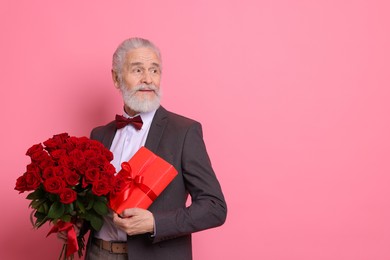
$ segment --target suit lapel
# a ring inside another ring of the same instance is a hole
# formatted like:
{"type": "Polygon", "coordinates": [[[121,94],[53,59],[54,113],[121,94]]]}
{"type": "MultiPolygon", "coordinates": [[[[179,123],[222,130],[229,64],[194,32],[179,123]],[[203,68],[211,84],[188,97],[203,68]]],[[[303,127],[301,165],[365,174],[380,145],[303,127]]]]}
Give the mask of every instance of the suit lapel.
{"type": "Polygon", "coordinates": [[[157,110],[153,119],[151,125],[145,145],[145,147],[152,151],[152,152],[157,153],[158,146],[159,144],[168,121],[168,116],[167,118],[168,112],[161,105],[157,110]]]}
{"type": "Polygon", "coordinates": [[[116,133],[116,131],[115,120],[108,125],[108,128],[101,141],[101,142],[106,148],[110,149],[111,146],[116,133]]]}

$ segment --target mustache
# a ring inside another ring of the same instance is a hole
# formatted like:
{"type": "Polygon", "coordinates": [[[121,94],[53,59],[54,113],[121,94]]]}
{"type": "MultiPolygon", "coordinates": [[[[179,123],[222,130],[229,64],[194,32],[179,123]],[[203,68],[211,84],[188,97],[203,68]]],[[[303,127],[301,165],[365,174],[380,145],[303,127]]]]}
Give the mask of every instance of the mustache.
{"type": "Polygon", "coordinates": [[[134,91],[145,90],[149,90],[156,91],[159,89],[156,86],[152,84],[153,85],[148,85],[143,84],[135,86],[134,91]]]}

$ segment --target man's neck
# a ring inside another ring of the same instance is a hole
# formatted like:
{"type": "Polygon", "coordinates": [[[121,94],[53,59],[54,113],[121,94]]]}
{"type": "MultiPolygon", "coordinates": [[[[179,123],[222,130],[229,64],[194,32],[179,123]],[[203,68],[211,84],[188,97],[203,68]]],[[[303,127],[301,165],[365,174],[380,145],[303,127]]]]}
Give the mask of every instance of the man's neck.
{"type": "Polygon", "coordinates": [[[136,115],[140,113],[138,112],[133,110],[127,106],[125,106],[124,109],[127,114],[131,117],[135,116],[136,115]]]}

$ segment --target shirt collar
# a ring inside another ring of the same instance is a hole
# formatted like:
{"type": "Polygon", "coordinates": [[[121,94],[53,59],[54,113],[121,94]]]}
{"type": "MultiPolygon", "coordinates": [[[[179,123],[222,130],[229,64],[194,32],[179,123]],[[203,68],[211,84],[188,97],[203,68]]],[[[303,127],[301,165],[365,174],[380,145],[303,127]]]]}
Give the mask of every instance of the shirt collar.
{"type": "Polygon", "coordinates": [[[126,112],[127,111],[124,111],[123,116],[127,118],[133,118],[139,115],[141,118],[143,123],[143,127],[142,127],[143,129],[145,125],[146,126],[150,125],[156,112],[156,109],[149,112],[140,113],[133,116],[129,116],[126,112]]]}

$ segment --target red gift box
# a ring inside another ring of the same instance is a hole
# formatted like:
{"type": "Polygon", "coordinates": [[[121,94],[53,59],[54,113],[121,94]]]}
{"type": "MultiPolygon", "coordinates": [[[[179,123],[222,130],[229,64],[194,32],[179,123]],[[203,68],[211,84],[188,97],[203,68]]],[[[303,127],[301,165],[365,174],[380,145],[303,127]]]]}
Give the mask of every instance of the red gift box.
{"type": "Polygon", "coordinates": [[[127,162],[122,163],[122,170],[118,173],[125,177],[126,187],[123,191],[111,195],[110,197],[109,204],[112,209],[119,214],[126,208],[135,208],[133,207],[147,209],[175,177],[177,173],[176,169],[170,164],[156,155],[145,147],[141,147],[131,159],[127,162]]]}

